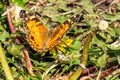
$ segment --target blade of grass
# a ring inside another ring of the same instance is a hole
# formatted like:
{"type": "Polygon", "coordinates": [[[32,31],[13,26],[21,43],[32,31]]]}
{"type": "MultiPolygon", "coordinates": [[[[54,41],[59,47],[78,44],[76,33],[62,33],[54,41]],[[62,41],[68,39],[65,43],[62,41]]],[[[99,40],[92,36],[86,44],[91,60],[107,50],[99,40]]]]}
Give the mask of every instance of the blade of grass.
{"type": "Polygon", "coordinates": [[[4,54],[4,52],[2,48],[1,43],[0,44],[0,59],[3,69],[5,73],[5,75],[7,80],[14,80],[11,72],[7,62],[6,58],[4,54]]]}
{"type": "MultiPolygon", "coordinates": [[[[86,66],[88,58],[88,54],[89,48],[90,43],[93,37],[93,33],[90,33],[88,36],[86,41],[85,42],[82,54],[82,58],[81,63],[83,66],[86,66]]],[[[83,70],[83,68],[82,67],[78,67],[78,68],[73,74],[70,78],[69,80],[77,80],[81,74],[83,70]]]]}

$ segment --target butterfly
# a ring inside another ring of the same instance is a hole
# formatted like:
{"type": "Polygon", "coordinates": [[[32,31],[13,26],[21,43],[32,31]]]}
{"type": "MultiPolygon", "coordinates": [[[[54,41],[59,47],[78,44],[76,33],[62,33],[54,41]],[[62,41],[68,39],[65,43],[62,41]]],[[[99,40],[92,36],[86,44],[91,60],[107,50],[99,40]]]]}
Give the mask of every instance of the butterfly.
{"type": "Polygon", "coordinates": [[[43,23],[39,22],[41,21],[39,20],[34,16],[30,16],[26,11],[22,10],[21,9],[20,16],[20,17],[24,19],[23,22],[24,20],[24,25],[27,30],[26,38],[28,42],[33,49],[34,50],[38,52],[41,52],[49,50],[59,43],[60,43],[65,33],[70,29],[72,24],[76,19],[78,16],[73,18],[69,19],[54,29],[48,30],[47,27],[44,26],[43,23]]]}

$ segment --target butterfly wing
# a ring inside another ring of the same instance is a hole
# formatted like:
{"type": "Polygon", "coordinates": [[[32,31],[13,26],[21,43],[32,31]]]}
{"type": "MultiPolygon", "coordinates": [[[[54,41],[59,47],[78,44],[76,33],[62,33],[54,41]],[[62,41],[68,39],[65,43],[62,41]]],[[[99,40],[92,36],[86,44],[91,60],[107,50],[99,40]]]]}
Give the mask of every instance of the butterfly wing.
{"type": "Polygon", "coordinates": [[[60,41],[64,35],[71,27],[72,23],[78,21],[80,17],[79,13],[78,15],[74,16],[73,18],[69,19],[65,22],[59,26],[53,31],[51,32],[53,33],[49,32],[51,36],[49,38],[47,43],[46,44],[46,49],[49,49],[53,47],[60,42],[60,41]]]}
{"type": "Polygon", "coordinates": [[[24,25],[27,30],[27,31],[26,35],[27,33],[26,38],[27,40],[30,45],[34,50],[38,52],[42,52],[45,48],[46,44],[45,42],[47,42],[47,38],[48,30],[35,16],[31,16],[27,13],[25,12],[27,11],[22,10],[20,14],[20,17],[24,19],[24,25]]]}
{"type": "MultiPolygon", "coordinates": [[[[58,43],[59,43],[65,33],[71,28],[71,24],[72,20],[70,19],[67,20],[67,21],[59,26],[52,32],[50,37],[49,38],[48,43],[46,43],[47,45],[46,44],[46,49],[49,49],[56,45],[58,43]]],[[[50,33],[50,32],[49,31],[49,33],[50,33]]]]}
{"type": "Polygon", "coordinates": [[[46,44],[45,42],[47,41],[47,36],[46,36],[48,32],[48,29],[41,23],[35,20],[34,20],[27,22],[26,26],[27,28],[28,26],[29,32],[26,36],[26,38],[29,43],[34,50],[38,52],[42,52],[45,48],[46,44]]]}

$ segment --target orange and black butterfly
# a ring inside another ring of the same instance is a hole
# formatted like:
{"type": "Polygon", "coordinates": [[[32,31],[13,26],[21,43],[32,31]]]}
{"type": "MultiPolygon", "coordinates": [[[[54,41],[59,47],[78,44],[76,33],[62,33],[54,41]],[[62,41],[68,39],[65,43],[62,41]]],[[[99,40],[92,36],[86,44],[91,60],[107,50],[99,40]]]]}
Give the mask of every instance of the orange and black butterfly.
{"type": "Polygon", "coordinates": [[[48,28],[44,26],[35,16],[31,16],[23,10],[20,12],[21,19],[22,17],[24,20],[24,26],[27,28],[28,32],[26,36],[26,38],[28,42],[34,50],[38,52],[42,52],[48,50],[49,50],[60,42],[66,32],[71,28],[71,24],[76,20],[78,19],[75,19],[79,16],[77,15],[76,17],[69,19],[65,22],[60,25],[54,29],[50,30],[46,29],[48,28]]]}

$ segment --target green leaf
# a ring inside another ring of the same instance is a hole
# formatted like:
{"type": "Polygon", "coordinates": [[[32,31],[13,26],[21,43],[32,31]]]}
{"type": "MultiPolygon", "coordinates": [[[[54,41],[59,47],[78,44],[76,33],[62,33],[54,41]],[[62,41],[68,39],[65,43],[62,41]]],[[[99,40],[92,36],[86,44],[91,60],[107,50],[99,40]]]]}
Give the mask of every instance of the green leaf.
{"type": "Polygon", "coordinates": [[[5,31],[0,34],[0,39],[2,42],[6,40],[6,38],[10,37],[9,36],[9,33],[5,31]]]}
{"type": "Polygon", "coordinates": [[[118,28],[114,28],[114,32],[118,34],[119,36],[120,34],[120,29],[118,28]]]}
{"type": "Polygon", "coordinates": [[[51,3],[57,1],[55,0],[49,0],[47,1],[51,3]]]}
{"type": "Polygon", "coordinates": [[[92,27],[97,27],[97,24],[92,20],[90,20],[88,21],[84,22],[92,27]]]}
{"type": "Polygon", "coordinates": [[[103,16],[106,20],[110,20],[111,22],[111,23],[117,20],[120,20],[120,12],[116,13],[115,15],[105,14],[100,15],[103,16]]]}
{"type": "Polygon", "coordinates": [[[66,5],[65,1],[61,1],[63,2],[59,2],[59,6],[58,6],[60,11],[67,11],[65,12],[70,11],[73,10],[69,7],[66,7],[66,5]]]}
{"type": "Polygon", "coordinates": [[[3,5],[4,4],[0,3],[0,9],[3,8],[3,5]]]}
{"type": "Polygon", "coordinates": [[[74,39],[73,43],[74,42],[72,46],[73,50],[72,49],[72,53],[76,52],[80,50],[82,44],[81,44],[79,40],[81,39],[79,38],[78,38],[74,39]]]}
{"type": "Polygon", "coordinates": [[[62,23],[66,21],[66,17],[62,16],[58,16],[52,19],[52,21],[54,21],[62,23]]]}
{"type": "Polygon", "coordinates": [[[114,54],[117,58],[119,65],[120,63],[120,56],[119,52],[120,54],[119,50],[118,52],[115,52],[114,54]]]}
{"type": "Polygon", "coordinates": [[[10,54],[15,57],[19,57],[17,56],[22,57],[23,57],[23,55],[21,51],[21,45],[16,45],[15,43],[11,43],[11,44],[7,46],[7,50],[9,53],[10,54]]]}
{"type": "Polygon", "coordinates": [[[58,7],[54,6],[51,7],[51,6],[47,7],[46,7],[42,9],[41,10],[42,14],[49,16],[51,18],[52,18],[58,14],[58,10],[57,12],[58,7]]]}
{"type": "Polygon", "coordinates": [[[108,50],[107,49],[105,42],[98,36],[94,36],[93,41],[92,40],[93,44],[96,44],[97,46],[98,47],[104,51],[108,50]]]}
{"type": "Polygon", "coordinates": [[[0,26],[0,30],[3,31],[5,30],[3,26],[1,24],[0,26]]]}
{"type": "Polygon", "coordinates": [[[81,3],[84,9],[89,13],[93,14],[94,13],[93,9],[93,5],[91,1],[92,0],[81,0],[81,3]]]}
{"type": "Polygon", "coordinates": [[[113,41],[110,35],[107,35],[106,40],[107,43],[109,43],[113,41]]]}
{"type": "Polygon", "coordinates": [[[116,34],[113,28],[108,28],[107,31],[113,38],[114,36],[115,38],[116,34]]]}
{"type": "Polygon", "coordinates": [[[108,57],[108,55],[106,54],[104,54],[98,58],[97,61],[97,66],[104,68],[106,65],[106,60],[108,57]]]}
{"type": "Polygon", "coordinates": [[[31,77],[31,80],[42,80],[42,78],[40,79],[35,77],[31,77]]]}
{"type": "Polygon", "coordinates": [[[117,8],[120,12],[120,4],[117,4],[117,8]]]}
{"type": "Polygon", "coordinates": [[[118,57],[117,55],[118,62],[120,65],[120,54],[118,57]]]}
{"type": "Polygon", "coordinates": [[[13,4],[18,5],[24,7],[25,3],[29,0],[12,0],[13,4]]]}

